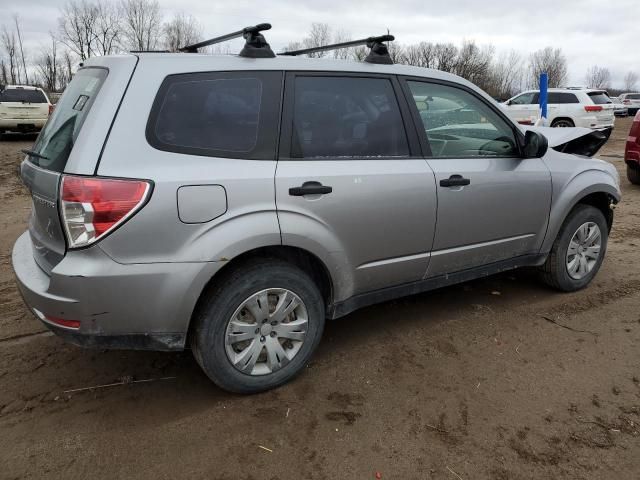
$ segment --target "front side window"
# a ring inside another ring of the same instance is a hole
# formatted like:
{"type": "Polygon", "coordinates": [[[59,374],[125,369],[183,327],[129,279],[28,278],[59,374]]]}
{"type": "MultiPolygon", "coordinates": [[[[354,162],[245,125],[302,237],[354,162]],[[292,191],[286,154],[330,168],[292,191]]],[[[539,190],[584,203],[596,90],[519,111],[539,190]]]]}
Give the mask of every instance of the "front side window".
{"type": "Polygon", "coordinates": [[[510,101],[510,105],[528,105],[532,104],[537,103],[537,92],[527,92],[529,93],[524,93],[516,97],[510,101]]]}
{"type": "Polygon", "coordinates": [[[390,80],[382,78],[364,78],[354,77],[296,76],[295,81],[295,90],[293,112],[293,127],[291,149],[291,158],[349,158],[404,157],[410,155],[406,134],[394,91],[390,80]]]}
{"type": "Polygon", "coordinates": [[[281,78],[281,72],[234,72],[230,73],[203,73],[172,75],[165,79],[156,98],[147,127],[147,138],[151,145],[162,150],[199,155],[254,159],[275,159],[275,148],[278,124],[281,78]]]}
{"type": "Polygon", "coordinates": [[[474,95],[462,89],[434,83],[407,81],[408,85],[422,123],[434,158],[459,157],[498,156],[512,157],[519,154],[518,146],[512,126],[501,117],[482,100],[474,95]]]}

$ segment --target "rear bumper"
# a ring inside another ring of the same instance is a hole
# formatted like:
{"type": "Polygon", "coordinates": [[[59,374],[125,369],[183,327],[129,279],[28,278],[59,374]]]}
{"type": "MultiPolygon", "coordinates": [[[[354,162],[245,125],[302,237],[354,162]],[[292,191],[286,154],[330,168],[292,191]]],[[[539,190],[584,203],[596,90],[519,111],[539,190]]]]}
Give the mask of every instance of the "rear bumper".
{"type": "Polygon", "coordinates": [[[2,118],[0,121],[0,130],[14,131],[37,130],[42,129],[46,122],[48,118],[22,118],[18,119],[6,118],[2,118]]]}
{"type": "Polygon", "coordinates": [[[180,350],[184,348],[191,315],[203,288],[220,267],[222,262],[131,264],[118,264],[96,246],[83,250],[69,252],[49,275],[38,266],[33,258],[32,243],[27,231],[14,244],[12,261],[19,289],[28,307],[48,328],[72,343],[86,347],[164,350],[180,350]],[[49,321],[47,317],[79,321],[80,328],[68,328],[49,321]]]}
{"type": "Polygon", "coordinates": [[[587,116],[581,117],[575,121],[577,127],[581,127],[594,129],[609,128],[613,128],[615,123],[615,115],[612,114],[611,118],[607,119],[599,119],[594,116],[587,116]]]}

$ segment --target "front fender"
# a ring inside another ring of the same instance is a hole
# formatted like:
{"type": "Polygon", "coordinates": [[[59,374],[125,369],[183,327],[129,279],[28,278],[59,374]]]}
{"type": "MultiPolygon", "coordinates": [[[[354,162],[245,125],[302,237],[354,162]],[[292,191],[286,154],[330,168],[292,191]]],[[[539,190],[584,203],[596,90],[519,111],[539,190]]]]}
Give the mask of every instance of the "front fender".
{"type": "Polygon", "coordinates": [[[547,231],[541,250],[542,254],[550,251],[563,223],[573,208],[583,199],[589,195],[596,193],[603,193],[608,195],[617,203],[621,197],[617,181],[611,174],[604,170],[594,168],[582,171],[563,182],[554,177],[554,197],[552,203],[547,231]]]}

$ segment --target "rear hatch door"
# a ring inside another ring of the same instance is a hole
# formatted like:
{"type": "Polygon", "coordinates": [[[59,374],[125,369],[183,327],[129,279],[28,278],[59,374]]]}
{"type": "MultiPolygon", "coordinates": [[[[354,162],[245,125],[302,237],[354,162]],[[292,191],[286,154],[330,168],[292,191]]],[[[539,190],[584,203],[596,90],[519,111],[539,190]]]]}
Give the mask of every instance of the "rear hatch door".
{"type": "Polygon", "coordinates": [[[32,241],[35,260],[48,274],[63,257],[66,250],[65,236],[59,213],[59,192],[61,176],[64,171],[77,139],[108,75],[108,70],[101,68],[83,68],[75,75],[73,80],[67,87],[51,117],[40,134],[32,150],[26,151],[27,155],[21,166],[21,173],[23,181],[31,193],[33,204],[32,212],[29,223],[29,230],[32,241]]]}

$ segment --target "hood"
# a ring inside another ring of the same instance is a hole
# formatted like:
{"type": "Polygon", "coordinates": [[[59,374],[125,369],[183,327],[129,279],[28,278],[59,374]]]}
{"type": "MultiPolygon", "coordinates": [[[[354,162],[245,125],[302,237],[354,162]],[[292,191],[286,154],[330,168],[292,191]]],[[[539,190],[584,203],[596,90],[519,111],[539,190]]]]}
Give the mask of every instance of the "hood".
{"type": "Polygon", "coordinates": [[[545,136],[548,141],[549,147],[560,152],[591,157],[596,154],[601,147],[606,143],[612,131],[612,128],[606,128],[594,130],[580,127],[566,128],[536,127],[532,126],[523,129],[535,131],[545,136]]]}

